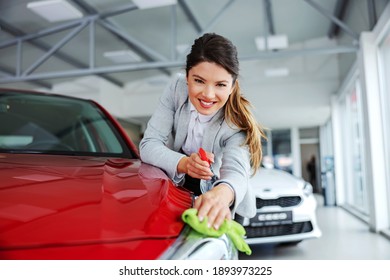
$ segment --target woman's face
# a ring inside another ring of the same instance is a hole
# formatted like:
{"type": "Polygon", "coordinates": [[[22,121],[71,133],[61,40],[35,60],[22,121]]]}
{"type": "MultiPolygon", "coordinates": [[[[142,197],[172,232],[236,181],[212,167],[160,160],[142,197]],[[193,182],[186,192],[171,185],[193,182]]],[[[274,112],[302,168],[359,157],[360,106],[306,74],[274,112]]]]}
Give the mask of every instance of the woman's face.
{"type": "Polygon", "coordinates": [[[189,97],[190,101],[195,107],[198,112],[204,115],[209,115],[216,112],[225,105],[233,89],[232,85],[233,83],[233,78],[229,72],[228,72],[222,67],[214,63],[206,62],[201,62],[189,70],[187,78],[189,97]]]}

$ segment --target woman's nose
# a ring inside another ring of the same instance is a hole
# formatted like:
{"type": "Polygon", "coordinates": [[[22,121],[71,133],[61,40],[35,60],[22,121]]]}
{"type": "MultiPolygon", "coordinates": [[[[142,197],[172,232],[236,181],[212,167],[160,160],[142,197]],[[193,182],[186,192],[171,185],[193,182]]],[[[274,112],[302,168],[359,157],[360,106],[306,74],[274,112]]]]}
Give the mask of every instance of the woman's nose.
{"type": "Polygon", "coordinates": [[[205,97],[214,97],[214,90],[212,86],[205,86],[203,93],[205,97]]]}

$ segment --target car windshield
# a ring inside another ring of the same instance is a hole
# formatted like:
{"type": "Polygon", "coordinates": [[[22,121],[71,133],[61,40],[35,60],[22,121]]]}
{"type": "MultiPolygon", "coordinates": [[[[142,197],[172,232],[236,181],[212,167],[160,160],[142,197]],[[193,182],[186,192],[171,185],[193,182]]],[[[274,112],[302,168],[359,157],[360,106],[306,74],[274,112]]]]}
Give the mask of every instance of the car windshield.
{"type": "Polygon", "coordinates": [[[37,153],[87,155],[117,156],[131,158],[132,153],[124,140],[105,114],[92,102],[85,100],[55,95],[48,95],[29,93],[10,92],[2,91],[0,95],[0,151],[18,153],[37,153]]]}

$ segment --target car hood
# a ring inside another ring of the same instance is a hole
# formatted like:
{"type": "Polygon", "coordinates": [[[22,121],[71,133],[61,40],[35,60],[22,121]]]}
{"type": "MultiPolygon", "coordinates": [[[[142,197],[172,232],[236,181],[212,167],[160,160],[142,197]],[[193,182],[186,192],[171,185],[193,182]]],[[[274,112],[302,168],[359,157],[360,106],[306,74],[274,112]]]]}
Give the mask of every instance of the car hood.
{"type": "Polygon", "coordinates": [[[0,250],[43,247],[74,246],[84,244],[94,245],[104,243],[108,244],[150,239],[175,239],[184,227],[179,215],[192,205],[190,193],[173,186],[166,176],[161,170],[136,160],[107,158],[44,155],[0,154],[0,250]]]}
{"type": "Polygon", "coordinates": [[[279,170],[273,169],[269,169],[261,168],[251,179],[251,183],[255,193],[257,196],[269,198],[276,198],[283,194],[283,196],[290,195],[298,195],[302,194],[302,190],[305,182],[301,179],[294,176],[289,173],[279,170]]]}

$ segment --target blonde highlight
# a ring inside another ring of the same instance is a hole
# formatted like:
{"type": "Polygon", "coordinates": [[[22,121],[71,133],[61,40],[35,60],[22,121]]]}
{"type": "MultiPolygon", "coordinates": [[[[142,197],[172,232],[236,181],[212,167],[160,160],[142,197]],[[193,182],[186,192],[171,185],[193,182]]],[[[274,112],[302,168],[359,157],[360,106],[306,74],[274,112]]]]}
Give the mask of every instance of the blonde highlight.
{"type": "Polygon", "coordinates": [[[263,128],[256,120],[251,111],[252,104],[242,95],[238,80],[236,80],[234,84],[233,89],[225,106],[225,119],[229,122],[233,124],[246,133],[246,138],[243,144],[248,146],[250,154],[251,165],[254,175],[261,165],[262,155],[263,157],[262,148],[262,139],[266,140],[267,139],[263,128]]]}

